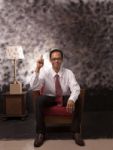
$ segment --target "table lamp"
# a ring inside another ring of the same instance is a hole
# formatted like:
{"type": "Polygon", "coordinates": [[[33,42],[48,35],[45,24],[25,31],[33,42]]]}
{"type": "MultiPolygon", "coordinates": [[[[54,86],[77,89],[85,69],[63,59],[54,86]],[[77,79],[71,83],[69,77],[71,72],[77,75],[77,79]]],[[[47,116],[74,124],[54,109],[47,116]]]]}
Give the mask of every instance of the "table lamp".
{"type": "Polygon", "coordinates": [[[22,92],[22,85],[18,80],[17,82],[16,75],[16,63],[18,59],[24,59],[24,57],[23,50],[21,46],[7,46],[6,49],[6,55],[7,59],[13,60],[14,64],[14,76],[13,83],[10,84],[10,90],[9,88],[10,94],[21,94],[22,92]]]}

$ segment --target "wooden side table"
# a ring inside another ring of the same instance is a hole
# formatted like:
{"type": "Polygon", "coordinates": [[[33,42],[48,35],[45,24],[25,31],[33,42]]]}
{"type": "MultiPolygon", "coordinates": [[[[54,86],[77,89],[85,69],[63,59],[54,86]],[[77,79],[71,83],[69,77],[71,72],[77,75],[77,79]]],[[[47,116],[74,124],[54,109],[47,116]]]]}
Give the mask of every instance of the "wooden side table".
{"type": "Polygon", "coordinates": [[[26,105],[26,92],[22,92],[21,94],[11,94],[8,92],[2,95],[6,96],[3,98],[5,98],[4,101],[4,116],[5,118],[10,117],[21,117],[21,119],[24,119],[25,118],[27,114],[26,105]]]}

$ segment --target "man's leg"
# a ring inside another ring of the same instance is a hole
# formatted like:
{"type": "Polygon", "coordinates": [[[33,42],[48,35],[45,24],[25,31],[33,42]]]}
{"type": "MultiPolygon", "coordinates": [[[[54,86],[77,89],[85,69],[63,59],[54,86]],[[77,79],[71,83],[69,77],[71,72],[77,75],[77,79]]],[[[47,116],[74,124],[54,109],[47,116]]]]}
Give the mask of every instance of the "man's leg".
{"type": "Polygon", "coordinates": [[[45,123],[44,108],[47,107],[48,107],[52,106],[56,104],[55,99],[55,97],[45,96],[38,96],[38,98],[36,100],[36,105],[35,103],[36,109],[35,108],[36,113],[35,111],[36,115],[36,132],[37,134],[34,142],[34,146],[36,147],[40,147],[43,143],[45,139],[45,134],[46,130],[45,123]]]}
{"type": "Polygon", "coordinates": [[[81,117],[80,106],[79,100],[78,99],[75,103],[75,108],[73,113],[72,124],[72,132],[75,132],[80,133],[81,117]]]}
{"type": "Polygon", "coordinates": [[[75,103],[75,108],[73,113],[72,124],[72,129],[73,137],[76,143],[77,144],[81,146],[84,146],[85,144],[81,136],[81,126],[82,114],[82,110],[79,98],[75,103]]]}
{"type": "MultiPolygon", "coordinates": [[[[80,109],[81,111],[80,104],[79,100],[78,99],[75,103],[75,108],[73,113],[72,111],[72,117],[73,115],[72,120],[72,127],[71,128],[72,132],[73,132],[76,133],[74,132],[80,133],[81,117],[81,113],[80,109]]],[[[66,106],[67,104],[67,103],[69,96],[63,96],[63,106],[66,106]]]]}

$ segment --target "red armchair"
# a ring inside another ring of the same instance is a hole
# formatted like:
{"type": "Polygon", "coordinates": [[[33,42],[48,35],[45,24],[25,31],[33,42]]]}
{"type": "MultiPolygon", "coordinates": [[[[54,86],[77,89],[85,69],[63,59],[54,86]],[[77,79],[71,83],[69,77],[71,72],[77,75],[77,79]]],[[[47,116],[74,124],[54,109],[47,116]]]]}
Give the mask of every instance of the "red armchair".
{"type": "MultiPolygon", "coordinates": [[[[47,108],[44,110],[45,116],[46,124],[52,125],[65,124],[69,124],[71,123],[72,115],[71,113],[67,112],[65,107],[61,106],[56,106],[58,105],[47,108]]],[[[83,89],[81,89],[80,94],[78,98],[78,99],[80,102],[80,111],[81,117],[83,116],[84,100],[85,90],[83,89]]],[[[33,103],[35,106],[35,101],[37,96],[41,94],[40,93],[39,91],[33,91],[32,94],[33,99],[33,103]]],[[[34,106],[34,110],[35,112],[35,108],[34,106]]],[[[81,125],[82,127],[82,123],[81,121],[81,125]]]]}

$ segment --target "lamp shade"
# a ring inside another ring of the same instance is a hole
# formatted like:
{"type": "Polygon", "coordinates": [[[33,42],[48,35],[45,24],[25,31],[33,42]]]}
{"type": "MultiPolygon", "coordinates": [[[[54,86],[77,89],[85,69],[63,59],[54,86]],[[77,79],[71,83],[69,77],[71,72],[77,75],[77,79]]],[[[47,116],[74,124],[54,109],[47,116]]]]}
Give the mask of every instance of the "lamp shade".
{"type": "Polygon", "coordinates": [[[24,56],[22,46],[7,46],[6,49],[6,55],[7,59],[24,59],[24,56]]]}

